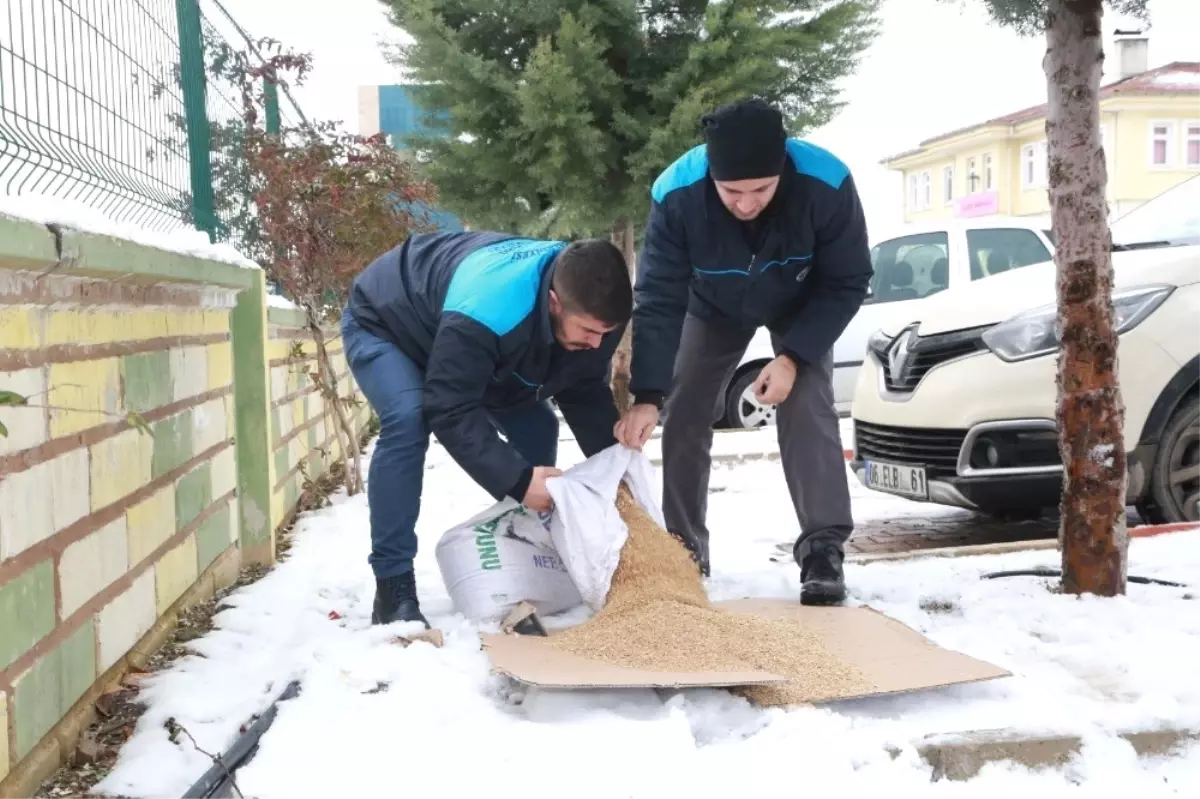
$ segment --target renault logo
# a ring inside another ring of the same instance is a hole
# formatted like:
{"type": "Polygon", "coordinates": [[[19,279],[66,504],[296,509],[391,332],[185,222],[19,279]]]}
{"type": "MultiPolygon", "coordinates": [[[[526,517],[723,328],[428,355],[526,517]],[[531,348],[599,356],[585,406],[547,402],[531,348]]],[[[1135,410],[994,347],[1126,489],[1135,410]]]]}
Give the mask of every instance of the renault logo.
{"type": "Polygon", "coordinates": [[[891,346],[888,356],[889,369],[893,380],[901,379],[908,366],[911,355],[909,345],[912,334],[912,330],[905,330],[896,339],[891,346]]]}

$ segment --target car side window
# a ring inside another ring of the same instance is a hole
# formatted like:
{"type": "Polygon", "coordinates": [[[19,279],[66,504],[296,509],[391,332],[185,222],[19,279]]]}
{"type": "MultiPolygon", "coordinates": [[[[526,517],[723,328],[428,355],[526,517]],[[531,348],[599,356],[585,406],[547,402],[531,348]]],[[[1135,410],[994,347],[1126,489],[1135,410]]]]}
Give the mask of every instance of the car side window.
{"type": "Polygon", "coordinates": [[[973,281],[1014,269],[1050,260],[1054,257],[1039,237],[1031,230],[1019,228],[982,228],[968,230],[966,234],[971,277],[973,281]]]}
{"type": "Polygon", "coordinates": [[[871,292],[864,304],[884,303],[926,297],[946,289],[949,283],[948,252],[948,234],[942,231],[897,237],[877,244],[871,249],[871,258],[874,271],[871,283],[871,292]]]}

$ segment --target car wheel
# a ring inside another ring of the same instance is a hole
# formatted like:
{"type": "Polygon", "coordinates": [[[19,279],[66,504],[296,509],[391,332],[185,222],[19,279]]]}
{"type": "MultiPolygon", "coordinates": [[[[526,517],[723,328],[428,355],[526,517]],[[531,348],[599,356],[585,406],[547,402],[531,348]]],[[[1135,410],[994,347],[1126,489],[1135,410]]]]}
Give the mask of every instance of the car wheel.
{"type": "Polygon", "coordinates": [[[1150,523],[1170,523],[1200,520],[1200,399],[1190,398],[1175,412],[1162,435],[1152,468],[1149,496],[1150,500],[1141,511],[1150,523]]]}
{"type": "Polygon", "coordinates": [[[726,411],[725,420],[728,427],[734,429],[751,429],[775,424],[776,405],[763,405],[755,398],[752,387],[762,367],[756,367],[747,370],[736,377],[731,383],[726,395],[726,411]]]}

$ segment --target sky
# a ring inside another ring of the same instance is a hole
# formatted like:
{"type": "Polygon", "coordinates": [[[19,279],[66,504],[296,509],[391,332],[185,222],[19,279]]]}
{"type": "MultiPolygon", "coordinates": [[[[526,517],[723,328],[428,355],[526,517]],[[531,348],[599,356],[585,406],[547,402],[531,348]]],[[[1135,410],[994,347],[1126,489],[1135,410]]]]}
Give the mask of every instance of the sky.
{"type": "MultiPolygon", "coordinates": [[[[900,176],[879,165],[881,158],[910,149],[924,139],[1045,101],[1047,91],[1041,61],[1046,47],[1042,37],[1023,38],[989,22],[982,0],[883,0],[882,33],[862,57],[857,72],[843,82],[844,110],[829,124],[805,137],[830,150],[849,165],[860,191],[871,231],[884,232],[902,222],[903,200],[900,176]]],[[[403,34],[388,22],[380,0],[338,0],[333,14],[328,0],[222,0],[226,8],[253,37],[269,35],[313,56],[314,70],[306,85],[293,93],[305,112],[314,118],[343,120],[348,130],[357,131],[357,86],[398,82],[401,72],[385,58],[381,43],[401,41],[403,34]]],[[[1200,0],[1150,0],[1149,59],[1151,68],[1175,61],[1200,61],[1200,0]]],[[[1132,24],[1108,13],[1104,21],[1106,50],[1110,51],[1104,82],[1110,82],[1117,62],[1111,55],[1112,30],[1132,24]]]]}

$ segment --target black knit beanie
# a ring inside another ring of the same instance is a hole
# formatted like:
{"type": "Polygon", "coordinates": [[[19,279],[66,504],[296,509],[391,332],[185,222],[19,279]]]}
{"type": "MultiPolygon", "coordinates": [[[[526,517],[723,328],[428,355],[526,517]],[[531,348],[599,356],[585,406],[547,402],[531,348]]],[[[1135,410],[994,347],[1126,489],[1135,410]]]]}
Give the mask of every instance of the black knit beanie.
{"type": "Polygon", "coordinates": [[[749,99],[724,106],[702,117],[710,174],[715,181],[732,181],[771,177],[781,174],[785,155],[786,135],[781,112],[760,99],[749,99]]]}

